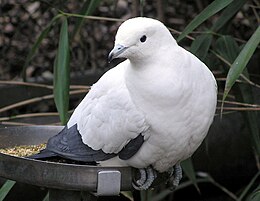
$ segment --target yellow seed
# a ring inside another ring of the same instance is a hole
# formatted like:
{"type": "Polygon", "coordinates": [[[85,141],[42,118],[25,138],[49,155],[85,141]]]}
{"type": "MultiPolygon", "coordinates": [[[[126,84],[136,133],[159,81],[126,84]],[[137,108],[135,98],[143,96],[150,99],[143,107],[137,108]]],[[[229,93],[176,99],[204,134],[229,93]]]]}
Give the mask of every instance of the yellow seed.
{"type": "Polygon", "coordinates": [[[39,151],[45,148],[46,147],[46,143],[42,143],[44,144],[34,145],[23,145],[12,147],[0,149],[0,153],[7,154],[9,155],[21,157],[25,157],[39,153],[39,151]]]}

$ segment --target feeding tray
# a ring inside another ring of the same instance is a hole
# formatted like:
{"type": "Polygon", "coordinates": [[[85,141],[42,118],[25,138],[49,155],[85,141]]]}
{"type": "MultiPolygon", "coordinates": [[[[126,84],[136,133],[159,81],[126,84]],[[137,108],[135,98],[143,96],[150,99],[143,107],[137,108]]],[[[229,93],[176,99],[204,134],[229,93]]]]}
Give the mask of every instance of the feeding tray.
{"type": "MultiPolygon", "coordinates": [[[[70,192],[71,200],[81,200],[75,198],[79,195],[75,196],[72,192],[78,192],[82,191],[89,192],[95,192],[99,195],[117,195],[120,191],[131,190],[132,188],[132,169],[129,167],[107,167],[87,165],[82,165],[43,161],[20,157],[13,156],[6,154],[0,153],[0,177],[24,183],[45,187],[52,190],[50,193],[50,200],[62,200],[62,197],[66,195],[66,192],[70,192]],[[60,189],[61,191],[55,191],[55,189],[60,189]],[[51,199],[51,195],[56,198],[51,199]]],[[[36,145],[46,143],[49,138],[57,134],[63,127],[61,126],[26,126],[22,127],[18,127],[0,128],[0,149],[5,148],[23,145],[36,145]]]]}

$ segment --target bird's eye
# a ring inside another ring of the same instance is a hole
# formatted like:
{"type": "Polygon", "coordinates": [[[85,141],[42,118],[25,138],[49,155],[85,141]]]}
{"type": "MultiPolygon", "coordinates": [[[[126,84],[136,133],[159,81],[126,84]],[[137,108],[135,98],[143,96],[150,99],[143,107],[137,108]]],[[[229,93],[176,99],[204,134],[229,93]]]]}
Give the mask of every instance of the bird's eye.
{"type": "Polygon", "coordinates": [[[140,40],[142,43],[146,41],[147,38],[146,35],[143,35],[140,39],[140,40]]]}

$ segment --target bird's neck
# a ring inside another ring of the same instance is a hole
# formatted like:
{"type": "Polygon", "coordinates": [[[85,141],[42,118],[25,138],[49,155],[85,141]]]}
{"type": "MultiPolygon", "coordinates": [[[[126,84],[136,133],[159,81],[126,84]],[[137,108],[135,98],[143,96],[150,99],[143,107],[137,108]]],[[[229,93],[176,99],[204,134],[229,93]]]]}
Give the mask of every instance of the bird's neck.
{"type": "MultiPolygon", "coordinates": [[[[153,59],[149,61],[131,61],[127,60],[128,64],[126,66],[125,77],[126,85],[129,91],[131,96],[138,106],[144,108],[148,105],[153,104],[153,99],[164,100],[171,100],[171,104],[174,104],[178,97],[182,95],[180,88],[182,84],[182,79],[180,79],[183,75],[185,71],[183,68],[184,60],[183,62],[185,56],[181,50],[172,50],[174,51],[168,49],[168,51],[166,51],[162,54],[160,59],[153,57],[153,59]],[[139,105],[143,103],[146,105],[139,105]],[[170,96],[174,95],[174,97],[170,96]]],[[[158,105],[151,105],[155,108],[161,107],[158,105]]]]}
{"type": "Polygon", "coordinates": [[[147,106],[143,105],[138,104],[140,103],[153,104],[149,102],[154,99],[167,98],[167,94],[170,94],[169,90],[175,90],[171,83],[167,82],[163,82],[163,80],[175,80],[176,86],[178,82],[178,74],[173,68],[173,66],[164,66],[164,64],[157,62],[159,61],[155,61],[150,63],[146,66],[142,65],[139,66],[130,62],[126,69],[125,73],[125,77],[126,85],[128,89],[131,96],[138,106],[144,108],[147,106]]]}

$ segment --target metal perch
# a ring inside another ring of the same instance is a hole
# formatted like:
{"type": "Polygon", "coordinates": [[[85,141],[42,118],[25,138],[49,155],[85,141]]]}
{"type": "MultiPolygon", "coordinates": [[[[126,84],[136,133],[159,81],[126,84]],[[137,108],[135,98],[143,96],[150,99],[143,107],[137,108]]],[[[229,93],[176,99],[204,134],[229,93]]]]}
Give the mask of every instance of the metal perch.
{"type": "MultiPolygon", "coordinates": [[[[0,153],[0,177],[20,182],[48,188],[49,190],[50,201],[68,200],[73,201],[77,201],[81,200],[81,194],[82,190],[86,194],[93,193],[104,196],[109,195],[118,195],[121,191],[132,190],[132,168],[128,167],[108,167],[60,163],[34,160],[26,158],[11,156],[6,154],[0,153]]],[[[0,129],[0,148],[12,147],[22,145],[34,145],[44,143],[52,136],[58,133],[63,128],[59,126],[35,126],[31,127],[16,127],[0,129]]],[[[89,201],[92,196],[87,196],[89,201]]]]}

